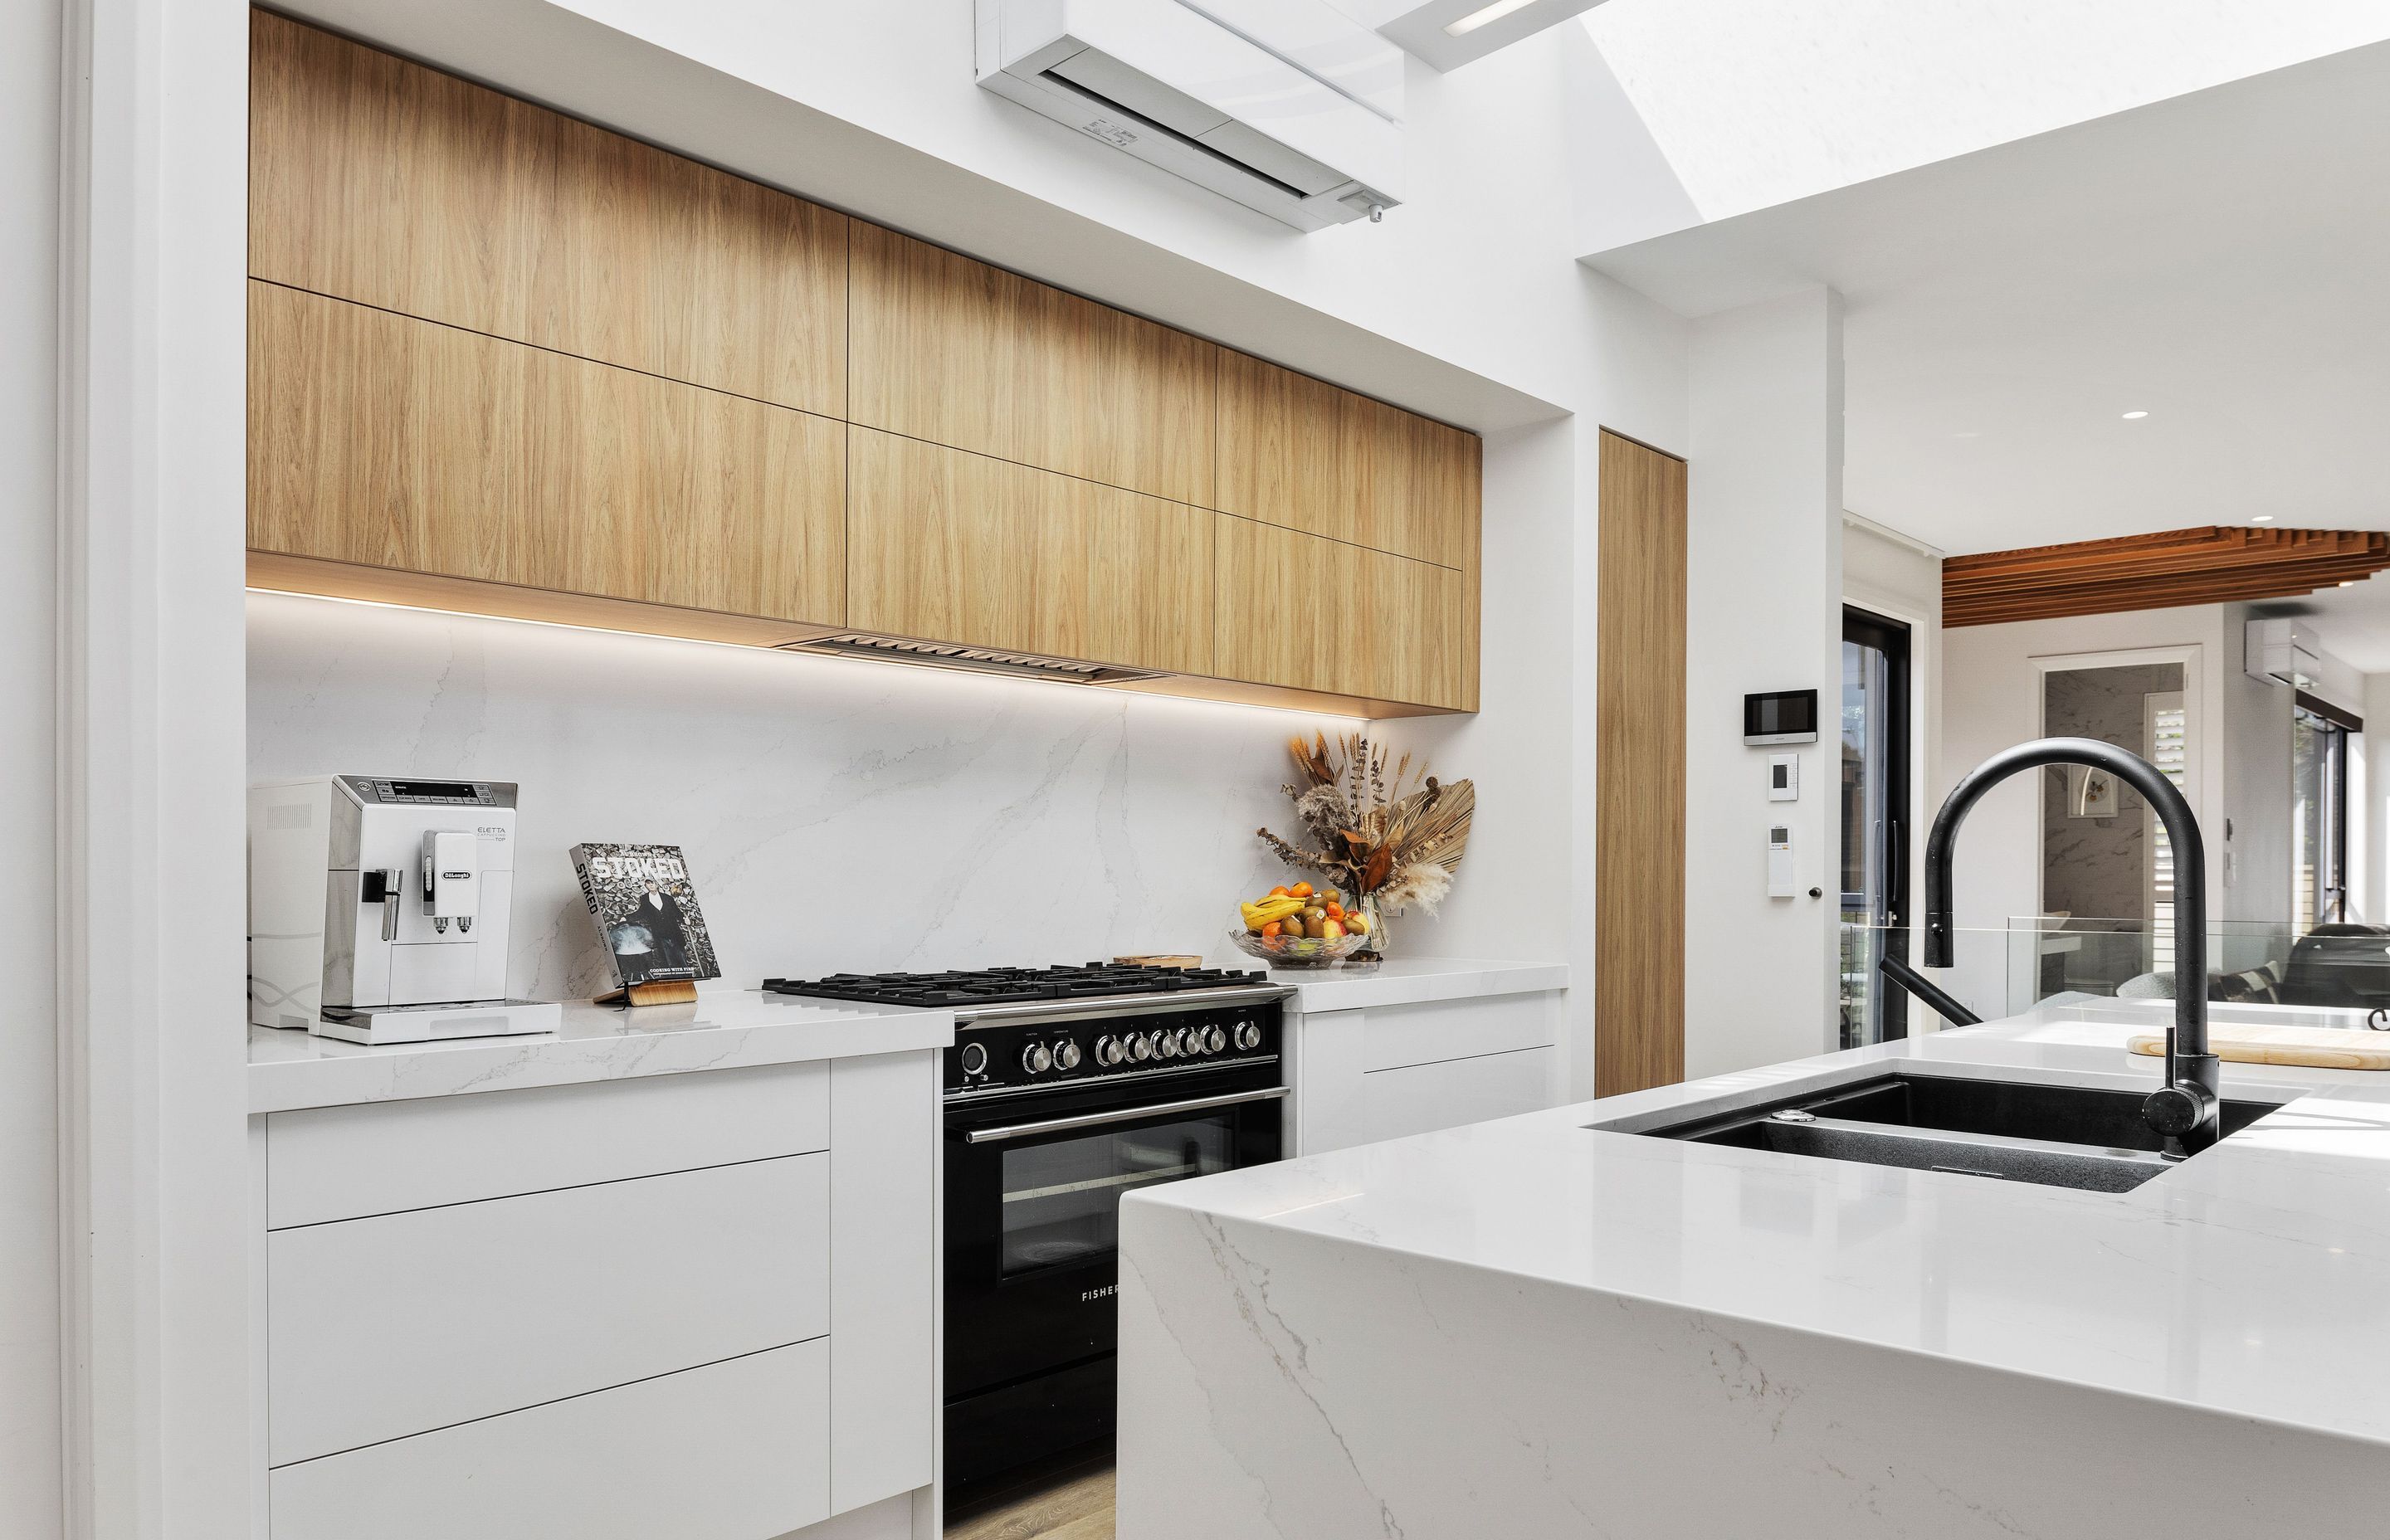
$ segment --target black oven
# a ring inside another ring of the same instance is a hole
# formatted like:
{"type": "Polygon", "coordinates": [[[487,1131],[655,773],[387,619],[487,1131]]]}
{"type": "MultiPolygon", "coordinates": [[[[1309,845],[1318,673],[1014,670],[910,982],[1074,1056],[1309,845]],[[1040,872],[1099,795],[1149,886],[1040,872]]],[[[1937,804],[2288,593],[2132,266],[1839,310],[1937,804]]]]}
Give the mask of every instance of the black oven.
{"type": "Polygon", "coordinates": [[[1279,990],[1260,989],[1230,1001],[1117,1002],[1101,1009],[964,1020],[949,1056],[944,1124],[945,1475],[950,1499],[1013,1469],[1110,1440],[1114,1425],[1118,1204],[1125,1193],[1280,1158],[1283,1141],[1279,990]]]}

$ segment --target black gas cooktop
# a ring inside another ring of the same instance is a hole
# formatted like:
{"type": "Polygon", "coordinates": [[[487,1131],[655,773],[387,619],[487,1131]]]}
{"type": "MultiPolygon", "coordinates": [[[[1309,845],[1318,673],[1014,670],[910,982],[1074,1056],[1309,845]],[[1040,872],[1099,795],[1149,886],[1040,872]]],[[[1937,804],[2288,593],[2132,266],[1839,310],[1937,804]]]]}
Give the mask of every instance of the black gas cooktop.
{"type": "Polygon", "coordinates": [[[1267,984],[1264,972],[1216,969],[1180,969],[1091,962],[1081,966],[1060,965],[1042,969],[996,969],[922,973],[837,974],[817,980],[766,979],[762,986],[765,992],[902,1006],[939,1007],[986,1006],[1049,1000],[1073,1000],[1267,984]]]}

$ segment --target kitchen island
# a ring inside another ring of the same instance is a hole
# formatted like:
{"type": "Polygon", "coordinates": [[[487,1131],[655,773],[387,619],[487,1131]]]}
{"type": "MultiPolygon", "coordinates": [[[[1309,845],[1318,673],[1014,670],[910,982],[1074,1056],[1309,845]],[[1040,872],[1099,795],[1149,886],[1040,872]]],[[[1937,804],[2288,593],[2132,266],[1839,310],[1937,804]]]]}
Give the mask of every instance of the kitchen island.
{"type": "Polygon", "coordinates": [[[2226,1065],[2226,1097],[2281,1104],[2252,1126],[2128,1193],[2093,1192],[1662,1138],[1628,1131],[1903,1069],[1912,1073],[2147,1091],[2159,1067],[2123,1047],[2167,1007],[2108,1001],[1342,1151],[1139,1193],[1123,1203],[1119,1531],[1124,1540],[1480,1536],[2094,1536],[2379,1532],[2390,1494],[2390,1082],[2358,1072],[2226,1065]]]}

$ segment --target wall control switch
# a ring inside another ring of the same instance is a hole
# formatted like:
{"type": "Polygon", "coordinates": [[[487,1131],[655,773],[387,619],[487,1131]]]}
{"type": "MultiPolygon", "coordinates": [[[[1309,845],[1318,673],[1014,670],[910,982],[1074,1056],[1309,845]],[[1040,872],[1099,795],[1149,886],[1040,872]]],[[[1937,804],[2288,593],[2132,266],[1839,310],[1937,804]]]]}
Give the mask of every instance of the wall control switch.
{"type": "Polygon", "coordinates": [[[1768,827],[1767,892],[1770,898],[1793,898],[1797,892],[1794,866],[1792,830],[1789,826],[1777,825],[1768,827]]]}
{"type": "Polygon", "coordinates": [[[1768,800],[1775,802],[1797,801],[1799,797],[1799,756],[1792,754],[1770,754],[1768,758],[1768,800]]]}

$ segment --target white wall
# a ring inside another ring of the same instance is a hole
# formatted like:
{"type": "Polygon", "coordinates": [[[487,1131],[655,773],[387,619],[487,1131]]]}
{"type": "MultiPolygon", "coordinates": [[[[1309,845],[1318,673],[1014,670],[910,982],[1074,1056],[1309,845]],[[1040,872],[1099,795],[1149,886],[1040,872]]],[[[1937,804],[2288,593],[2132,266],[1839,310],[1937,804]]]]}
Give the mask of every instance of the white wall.
{"type": "MultiPolygon", "coordinates": [[[[1846,603],[1910,625],[1910,776],[1908,823],[1911,837],[1905,853],[1912,930],[1921,923],[1924,836],[1946,789],[1940,751],[1942,704],[1941,558],[1929,550],[1847,515],[1843,523],[1843,597],[1846,603]]],[[[1941,1019],[1910,998],[1909,1031],[1934,1031],[1941,1019]]],[[[1838,819],[1833,850],[1839,851],[1841,833],[1838,819]]]]}
{"type": "Polygon", "coordinates": [[[0,1535],[37,1540],[58,1535],[61,1524],[57,1121],[54,993],[55,911],[43,896],[54,861],[55,564],[58,71],[60,6],[52,0],[35,0],[0,12],[0,865],[18,889],[7,1003],[0,1017],[0,1535]]]}
{"type": "Polygon", "coordinates": [[[2359,869],[2356,890],[2360,918],[2379,924],[2390,912],[2390,673],[2363,675],[2362,715],[2366,725],[2361,749],[2367,768],[2360,828],[2352,828],[2351,847],[2359,869]]]}
{"type": "Polygon", "coordinates": [[[1833,889],[1837,771],[1832,731],[1800,750],[1802,799],[1792,805],[1766,801],[1767,751],[1741,743],[1741,699],[1749,692],[1818,688],[1822,723],[1832,723],[1839,696],[1840,612],[1843,588],[1841,298],[1823,289],[1708,316],[1694,326],[1689,372],[1690,462],[1687,682],[1687,918],[1686,1072],[1694,1078],[1823,1051],[1833,1021],[1835,899],[1807,892],[1833,889]],[[1794,825],[1800,895],[1784,900],[1766,896],[1767,828],[1779,821],[1794,825]]]}
{"type": "Polygon", "coordinates": [[[1832,6],[1773,6],[1743,0],[1610,0],[1576,23],[1599,44],[1609,79],[1588,92],[1620,98],[1619,131],[1600,140],[1589,175],[1621,181],[1616,196],[1587,200],[1587,253],[1826,191],[2390,37],[2390,17],[2373,0],[2308,0],[2287,7],[2271,0],[2017,0],[1994,7],[1974,0],[1840,0],[1832,6]],[[1664,180],[1676,189],[1671,199],[1649,191],[1664,180]]]}
{"type": "MultiPolygon", "coordinates": [[[[2295,694],[2289,687],[2253,680],[2242,665],[2249,606],[2235,604],[2220,606],[2224,649],[2231,654],[2223,674],[2221,746],[2223,752],[2222,815],[2230,824],[2231,871],[2223,890],[2212,901],[2222,919],[2274,926],[2286,925],[2294,914],[2292,729],[2295,694]]],[[[2243,959],[2242,943],[2219,947],[2218,965],[2250,966],[2261,958],[2243,959]]],[[[2210,840],[2222,838],[2220,829],[2209,833],[2210,840]]]]}

